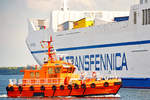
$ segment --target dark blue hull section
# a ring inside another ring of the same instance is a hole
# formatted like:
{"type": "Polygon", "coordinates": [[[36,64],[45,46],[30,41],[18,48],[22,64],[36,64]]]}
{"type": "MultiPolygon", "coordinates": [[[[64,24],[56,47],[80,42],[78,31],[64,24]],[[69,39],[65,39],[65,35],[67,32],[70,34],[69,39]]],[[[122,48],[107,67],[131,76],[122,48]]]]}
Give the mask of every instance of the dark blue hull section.
{"type": "Polygon", "coordinates": [[[150,78],[122,78],[122,88],[150,88],[150,78]]]}

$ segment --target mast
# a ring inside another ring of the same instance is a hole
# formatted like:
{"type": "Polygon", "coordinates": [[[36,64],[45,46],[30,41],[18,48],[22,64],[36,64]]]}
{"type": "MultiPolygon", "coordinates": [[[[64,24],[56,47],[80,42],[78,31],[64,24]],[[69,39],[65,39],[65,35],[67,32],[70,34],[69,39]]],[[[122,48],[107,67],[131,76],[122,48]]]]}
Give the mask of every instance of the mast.
{"type": "Polygon", "coordinates": [[[49,61],[53,62],[56,58],[56,56],[54,60],[54,58],[55,54],[53,45],[50,44],[54,41],[52,41],[52,36],[50,36],[50,40],[48,41],[42,41],[40,42],[42,47],[45,47],[41,44],[43,43],[47,43],[48,45],[47,44],[48,51],[47,56],[48,54],[48,61],[49,61]]]}
{"type": "Polygon", "coordinates": [[[68,1],[67,0],[63,0],[63,11],[67,11],[68,10],[67,3],[68,1]]]}

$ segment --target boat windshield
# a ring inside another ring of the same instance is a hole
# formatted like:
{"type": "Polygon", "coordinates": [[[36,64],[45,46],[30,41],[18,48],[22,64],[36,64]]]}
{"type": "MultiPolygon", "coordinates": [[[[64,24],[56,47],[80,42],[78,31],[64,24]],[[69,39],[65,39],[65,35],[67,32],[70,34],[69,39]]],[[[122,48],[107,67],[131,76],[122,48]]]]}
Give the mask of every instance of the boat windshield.
{"type": "Polygon", "coordinates": [[[53,68],[51,67],[49,68],[48,69],[48,74],[53,74],[53,68]]]}
{"type": "Polygon", "coordinates": [[[60,73],[61,69],[61,67],[56,67],[55,69],[55,73],[60,73]]]}

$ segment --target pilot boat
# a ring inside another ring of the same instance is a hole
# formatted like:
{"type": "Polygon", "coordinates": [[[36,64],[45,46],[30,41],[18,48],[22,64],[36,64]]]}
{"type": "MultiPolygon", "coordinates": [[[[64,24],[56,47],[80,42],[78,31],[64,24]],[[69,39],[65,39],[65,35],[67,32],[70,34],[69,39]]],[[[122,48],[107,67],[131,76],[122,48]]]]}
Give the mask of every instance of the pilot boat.
{"type": "Polygon", "coordinates": [[[75,73],[76,66],[68,62],[63,61],[63,59],[57,57],[55,52],[54,47],[52,44],[52,38],[51,36],[49,41],[42,41],[40,42],[42,47],[47,47],[48,49],[48,60],[44,62],[44,63],[41,68],[36,67],[35,65],[35,69],[24,69],[20,71],[25,73],[24,74],[23,79],[15,80],[17,79],[10,79],[9,82],[8,86],[6,88],[8,97],[14,97],[12,98],[23,97],[31,97],[40,96],[45,97],[64,96],[82,96],[101,95],[116,95],[119,90],[121,86],[122,81],[118,78],[107,78],[97,77],[96,72],[93,72],[92,76],[90,77],[85,77],[84,74],[86,73],[82,72],[80,76],[79,74],[75,73]]]}

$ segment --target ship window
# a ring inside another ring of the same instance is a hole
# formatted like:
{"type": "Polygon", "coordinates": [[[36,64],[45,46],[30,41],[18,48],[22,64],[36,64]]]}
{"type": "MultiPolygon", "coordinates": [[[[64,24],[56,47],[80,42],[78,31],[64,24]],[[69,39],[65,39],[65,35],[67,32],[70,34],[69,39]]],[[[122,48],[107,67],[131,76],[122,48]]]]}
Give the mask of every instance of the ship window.
{"type": "Polygon", "coordinates": [[[142,10],[142,14],[143,16],[142,15],[143,19],[142,24],[145,25],[147,24],[147,10],[145,9],[146,10],[142,10]]]}
{"type": "Polygon", "coordinates": [[[61,68],[60,67],[56,67],[55,69],[55,73],[60,73],[61,68]]]}
{"type": "Polygon", "coordinates": [[[35,74],[36,78],[39,78],[39,72],[36,72],[35,74]]]}
{"type": "Polygon", "coordinates": [[[145,0],[145,3],[148,3],[148,0],[145,0]]]}
{"type": "Polygon", "coordinates": [[[142,18],[143,16],[142,24],[145,25],[150,24],[150,9],[144,9],[146,10],[142,10],[142,18]]]}
{"type": "Polygon", "coordinates": [[[144,10],[144,25],[146,25],[147,18],[146,15],[146,10],[144,10]]]}
{"type": "Polygon", "coordinates": [[[48,68],[48,74],[52,74],[53,72],[53,68],[48,68]]]}
{"type": "Polygon", "coordinates": [[[150,24],[150,9],[148,9],[148,24],[150,24]]]}
{"type": "Polygon", "coordinates": [[[142,25],[146,24],[144,22],[144,17],[145,13],[144,15],[144,10],[142,10],[142,25]]]}
{"type": "Polygon", "coordinates": [[[30,72],[30,77],[33,78],[34,78],[34,72],[30,72]]]}
{"type": "Polygon", "coordinates": [[[148,15],[148,11],[149,10],[145,9],[145,24],[147,25],[148,24],[148,20],[147,15],[148,15]]]}
{"type": "Polygon", "coordinates": [[[134,24],[138,23],[137,22],[137,14],[138,13],[134,12],[134,24]]]}
{"type": "Polygon", "coordinates": [[[140,0],[140,4],[143,4],[143,0],[140,0]]]}

